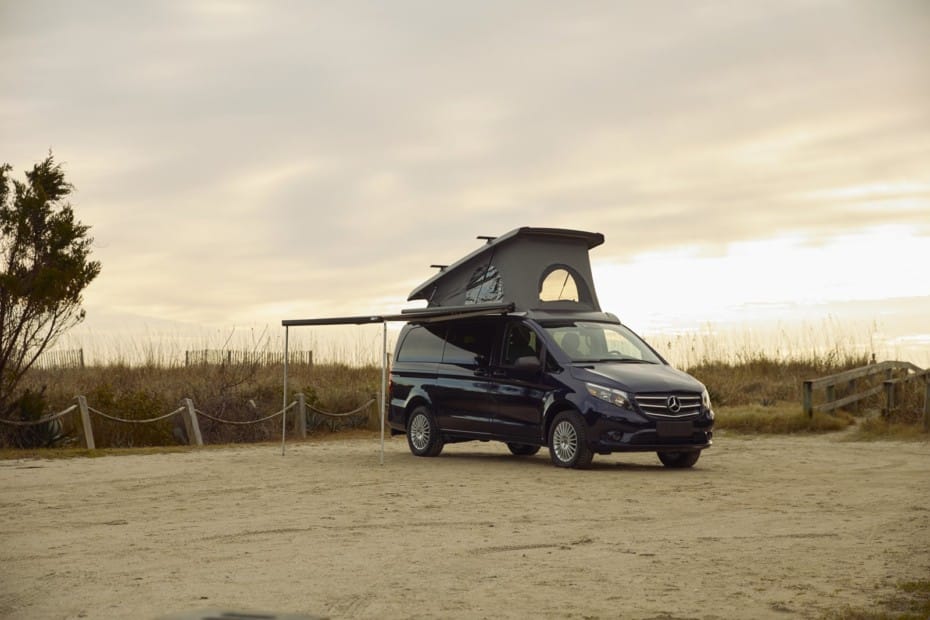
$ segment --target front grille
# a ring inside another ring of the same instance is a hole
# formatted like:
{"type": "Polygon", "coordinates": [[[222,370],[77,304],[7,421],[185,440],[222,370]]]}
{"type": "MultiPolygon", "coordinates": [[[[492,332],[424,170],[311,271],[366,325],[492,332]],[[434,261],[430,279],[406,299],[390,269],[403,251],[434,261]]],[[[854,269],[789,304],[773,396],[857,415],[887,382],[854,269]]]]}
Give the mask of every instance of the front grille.
{"type": "Polygon", "coordinates": [[[701,395],[691,393],[650,393],[648,394],[636,394],[635,400],[642,412],[650,416],[665,418],[682,418],[696,416],[701,412],[701,395]],[[672,411],[675,398],[679,406],[678,411],[672,411]]]}

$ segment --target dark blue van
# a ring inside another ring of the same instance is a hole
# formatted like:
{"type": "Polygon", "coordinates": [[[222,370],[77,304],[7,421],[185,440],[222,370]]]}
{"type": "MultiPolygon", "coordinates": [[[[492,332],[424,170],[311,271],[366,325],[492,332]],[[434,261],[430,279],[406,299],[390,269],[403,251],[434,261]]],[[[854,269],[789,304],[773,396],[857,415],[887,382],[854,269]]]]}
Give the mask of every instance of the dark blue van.
{"type": "Polygon", "coordinates": [[[413,292],[409,299],[427,299],[429,306],[400,333],[390,374],[388,422],[393,434],[406,434],[411,453],[418,456],[437,456],[447,443],[477,440],[504,441],[514,455],[532,455],[547,445],[553,465],[584,469],[596,455],[622,451],[654,451],[666,467],[690,468],[712,441],[714,415],[706,388],[697,380],[672,366],[613,315],[600,311],[591,278],[587,251],[604,241],[598,233],[557,229],[521,228],[487,242],[482,248],[440,272],[413,292]]]}

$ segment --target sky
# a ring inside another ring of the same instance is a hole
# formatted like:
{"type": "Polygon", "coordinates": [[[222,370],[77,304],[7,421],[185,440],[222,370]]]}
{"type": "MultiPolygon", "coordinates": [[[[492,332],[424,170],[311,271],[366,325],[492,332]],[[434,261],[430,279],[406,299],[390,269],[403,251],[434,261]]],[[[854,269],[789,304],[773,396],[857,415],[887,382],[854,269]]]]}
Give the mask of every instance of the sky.
{"type": "Polygon", "coordinates": [[[397,312],[411,290],[434,273],[429,264],[449,264],[478,247],[477,235],[498,235],[522,225],[601,231],[607,240],[591,254],[601,305],[641,333],[675,333],[709,325],[754,325],[827,320],[879,322],[883,333],[930,346],[930,5],[924,0],[739,2],[243,2],[228,0],[56,2],[0,0],[0,162],[12,163],[16,179],[51,150],[76,188],[71,200],[78,218],[91,226],[102,273],[85,293],[86,334],[147,334],[202,330],[280,330],[281,319],[397,312]]]}

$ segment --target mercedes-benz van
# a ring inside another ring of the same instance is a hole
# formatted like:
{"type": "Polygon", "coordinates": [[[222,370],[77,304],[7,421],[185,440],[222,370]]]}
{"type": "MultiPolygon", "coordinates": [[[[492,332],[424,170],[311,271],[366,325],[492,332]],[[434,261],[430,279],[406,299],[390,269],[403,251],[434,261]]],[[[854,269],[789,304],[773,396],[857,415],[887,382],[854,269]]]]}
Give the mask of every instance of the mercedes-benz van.
{"type": "Polygon", "coordinates": [[[622,451],[654,451],[667,467],[692,467],[703,450],[711,445],[714,415],[707,390],[698,380],[672,367],[636,334],[609,315],[554,315],[532,317],[504,315],[406,325],[400,334],[391,373],[389,423],[393,432],[406,434],[410,451],[417,456],[437,456],[447,443],[474,440],[502,440],[514,455],[533,455],[546,445],[553,465],[563,467],[587,468],[594,455],[622,451]]]}
{"type": "Polygon", "coordinates": [[[654,451],[666,467],[693,467],[703,449],[711,446],[714,415],[706,388],[694,378],[672,367],[651,347],[613,315],[601,311],[594,287],[588,252],[605,241],[600,233],[563,229],[523,227],[497,237],[481,237],[487,243],[451,266],[435,265],[441,270],[413,291],[408,300],[425,300],[428,307],[403,311],[410,321],[400,334],[390,375],[388,420],[393,433],[405,433],[413,455],[436,457],[447,443],[475,440],[505,441],[513,455],[534,455],[544,445],[557,467],[588,467],[594,455],[622,451],[654,451]]]}

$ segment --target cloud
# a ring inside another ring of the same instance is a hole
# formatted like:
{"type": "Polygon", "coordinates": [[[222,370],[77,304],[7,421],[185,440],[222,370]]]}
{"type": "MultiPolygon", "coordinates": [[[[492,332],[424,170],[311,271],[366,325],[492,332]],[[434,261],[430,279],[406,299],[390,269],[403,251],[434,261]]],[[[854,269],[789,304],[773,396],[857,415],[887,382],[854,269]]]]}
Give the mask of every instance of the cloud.
{"type": "Polygon", "coordinates": [[[930,57],[930,14],[921,3],[787,2],[772,6],[737,2],[690,6],[659,3],[570,6],[563,3],[369,4],[246,3],[214,1],[130,5],[114,2],[77,7],[65,2],[19,3],[0,8],[0,55],[17,60],[0,67],[0,127],[8,160],[22,170],[52,147],[78,188],[77,215],[92,225],[105,271],[87,294],[89,303],[178,320],[218,323],[288,307],[352,314],[405,294],[432,273],[428,264],[451,262],[475,248],[474,237],[530,224],[598,230],[608,237],[597,258],[625,262],[645,252],[695,246],[712,253],[731,243],[799,232],[825,238],[892,222],[930,235],[930,92],[923,59],[930,57]]]}

